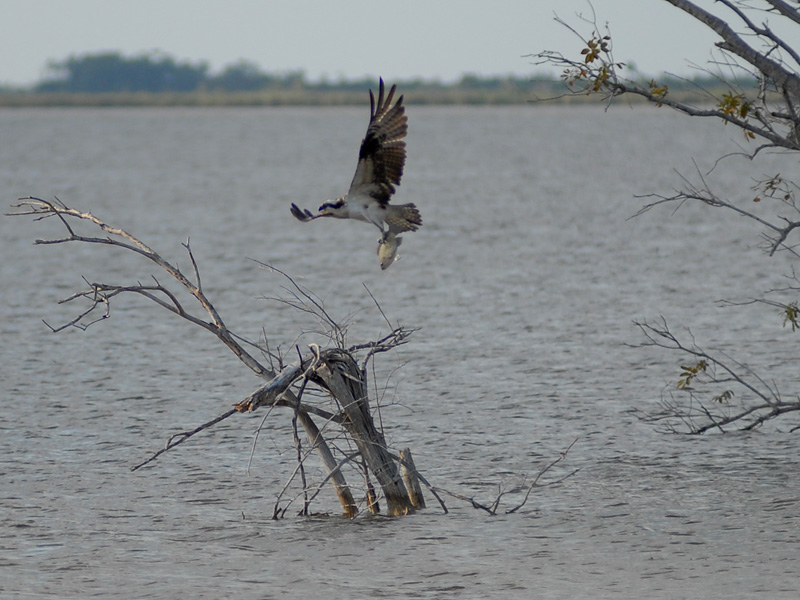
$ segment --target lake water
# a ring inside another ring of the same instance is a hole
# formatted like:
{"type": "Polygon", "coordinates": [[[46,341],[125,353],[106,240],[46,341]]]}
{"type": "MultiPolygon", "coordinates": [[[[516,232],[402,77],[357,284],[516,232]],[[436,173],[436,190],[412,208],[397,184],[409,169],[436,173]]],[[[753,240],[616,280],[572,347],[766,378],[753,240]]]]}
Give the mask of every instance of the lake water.
{"type": "MultiPolygon", "coordinates": [[[[561,485],[537,490],[519,514],[492,517],[452,498],[446,516],[428,494],[429,508],[408,518],[340,517],[330,488],[311,507],[330,516],[270,520],[275,499],[294,466],[289,413],[273,411],[250,455],[263,412],[232,417],[136,472],[129,471],[173,434],[212,419],[259,386],[259,380],[209,334],[138,298],[121,299],[108,322],[52,335],[42,322],[68,322],[76,309],[56,303],[88,279],[122,283],[146,280],[157,271],[131,257],[98,246],[32,246],[34,238],[60,236],[58,222],[3,217],[0,271],[0,595],[4,598],[291,598],[797,598],[800,591],[800,464],[793,416],[751,433],[692,437],[661,434],[626,411],[655,408],[666,384],[676,382],[682,357],[636,346],[643,341],[632,320],[666,317],[677,332],[688,325],[700,346],[729,353],[797,394],[797,335],[780,325],[780,315],[763,307],[719,308],[720,298],[746,299],[783,284],[788,263],[755,250],[760,231],[748,220],[702,207],[662,208],[628,221],[645,201],[635,194],[668,193],[686,175],[746,143],[734,129],[646,107],[410,107],[409,159],[397,202],[416,201],[426,225],[406,237],[398,263],[382,273],[375,252],[377,231],[361,223],[323,220],[301,225],[288,213],[291,201],[312,209],[347,190],[366,119],[365,108],[0,110],[0,188],[6,208],[22,195],[53,196],[127,230],[191,272],[182,244],[189,237],[208,293],[233,331],[287,351],[314,339],[315,320],[264,297],[280,296],[286,281],[259,268],[250,258],[277,266],[320,296],[331,316],[350,324],[350,342],[365,341],[388,331],[364,284],[391,320],[417,329],[408,345],[379,359],[375,380],[383,398],[382,419],[392,448],[411,447],[420,470],[434,484],[485,501],[535,475],[577,439],[552,479],[580,470],[561,485]]],[[[709,176],[717,191],[747,198],[755,177],[796,171],[796,161],[772,156],[753,162],[732,157],[709,176]]]]}

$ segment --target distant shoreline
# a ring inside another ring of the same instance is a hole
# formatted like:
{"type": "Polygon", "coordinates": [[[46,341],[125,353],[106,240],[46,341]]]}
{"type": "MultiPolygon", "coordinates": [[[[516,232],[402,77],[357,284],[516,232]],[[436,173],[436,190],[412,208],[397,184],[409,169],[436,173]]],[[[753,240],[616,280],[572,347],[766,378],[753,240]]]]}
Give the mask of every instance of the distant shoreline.
{"type": "MultiPolygon", "coordinates": [[[[283,89],[235,92],[227,91],[82,93],[64,92],[43,92],[13,91],[0,93],[0,108],[71,107],[253,107],[286,106],[332,106],[363,105],[366,100],[366,92],[353,90],[324,90],[304,88],[295,90],[283,89]]],[[[582,104],[601,101],[597,95],[564,95],[564,87],[558,82],[536,82],[525,88],[507,87],[500,89],[468,89],[457,87],[413,88],[403,92],[407,104],[424,105],[515,105],[538,104],[582,104]]],[[[674,98],[689,100],[700,95],[684,90],[669,93],[674,98]]],[[[630,95],[625,97],[625,102],[645,102],[640,98],[630,95]]]]}
{"type": "MultiPolygon", "coordinates": [[[[143,107],[147,106],[166,107],[222,107],[313,106],[331,106],[362,105],[368,100],[366,92],[349,90],[316,90],[312,89],[290,90],[279,89],[241,92],[215,91],[169,92],[76,93],[58,92],[20,92],[0,93],[0,107],[143,107]]],[[[526,104],[536,100],[537,96],[530,90],[470,90],[445,88],[428,90],[408,90],[404,95],[406,103],[438,105],[501,105],[526,104]]]]}
{"type": "MultiPolygon", "coordinates": [[[[359,80],[307,81],[303,71],[267,73],[254,63],[243,60],[228,66],[218,74],[210,74],[205,63],[194,64],[179,61],[159,51],[130,57],[116,51],[103,51],[49,62],[47,78],[30,87],[16,88],[0,85],[0,107],[223,107],[314,106],[364,105],[370,88],[376,91],[377,81],[368,77],[359,80]]],[[[566,81],[573,75],[569,69],[566,74],[540,73],[528,76],[502,75],[488,76],[466,73],[457,81],[449,83],[418,78],[385,82],[396,85],[408,104],[423,105],[524,105],[534,103],[584,104],[602,102],[603,94],[585,94],[596,84],[587,78],[566,81]]],[[[692,103],[715,101],[731,87],[718,77],[710,76],[688,79],[665,74],[658,78],[659,91],[667,90],[671,99],[692,103]]],[[[625,72],[642,82],[644,88],[656,86],[654,79],[647,85],[645,75],[625,72]]],[[[629,102],[646,102],[642,97],[632,94],[625,99],[629,102]]],[[[745,87],[755,86],[755,81],[745,82],[745,87]]]]}

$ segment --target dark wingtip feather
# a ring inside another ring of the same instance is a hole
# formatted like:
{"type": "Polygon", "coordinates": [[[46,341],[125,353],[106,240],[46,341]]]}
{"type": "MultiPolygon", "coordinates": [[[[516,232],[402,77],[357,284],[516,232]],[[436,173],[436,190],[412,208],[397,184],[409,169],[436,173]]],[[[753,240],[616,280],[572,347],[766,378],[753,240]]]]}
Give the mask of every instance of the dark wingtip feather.
{"type": "MultiPolygon", "coordinates": [[[[388,111],[388,110],[391,105],[394,95],[396,91],[396,84],[393,84],[389,91],[388,95],[387,95],[385,103],[383,105],[384,109],[388,111]]],[[[380,111],[380,106],[379,109],[380,111]]]]}
{"type": "Polygon", "coordinates": [[[296,204],[292,203],[291,208],[291,213],[294,217],[302,222],[306,222],[314,218],[313,214],[307,209],[304,210],[299,208],[296,204]]]}
{"type": "Polygon", "coordinates": [[[377,104],[377,112],[381,111],[384,104],[384,83],[382,79],[383,78],[379,78],[379,92],[377,104]]]}

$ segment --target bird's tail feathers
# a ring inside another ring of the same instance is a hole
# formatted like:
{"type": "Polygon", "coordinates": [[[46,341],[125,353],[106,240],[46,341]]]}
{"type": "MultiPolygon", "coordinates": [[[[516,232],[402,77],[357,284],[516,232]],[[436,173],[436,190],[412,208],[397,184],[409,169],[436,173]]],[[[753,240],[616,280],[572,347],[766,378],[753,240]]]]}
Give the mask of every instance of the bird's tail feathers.
{"type": "Polygon", "coordinates": [[[390,230],[399,233],[407,231],[416,231],[422,224],[422,218],[414,203],[411,203],[399,205],[390,205],[386,220],[389,225],[390,230]]]}

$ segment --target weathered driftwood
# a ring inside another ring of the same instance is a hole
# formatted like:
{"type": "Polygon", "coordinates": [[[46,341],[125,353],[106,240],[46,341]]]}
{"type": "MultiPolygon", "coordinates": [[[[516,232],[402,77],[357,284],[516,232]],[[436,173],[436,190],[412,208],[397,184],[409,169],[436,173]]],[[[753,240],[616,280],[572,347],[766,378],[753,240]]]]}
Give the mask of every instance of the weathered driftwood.
{"type": "MultiPolygon", "coordinates": [[[[308,412],[312,411],[329,420],[338,420],[336,415],[308,405],[303,405],[290,388],[305,372],[301,364],[295,363],[284,368],[278,375],[235,406],[238,412],[251,412],[262,406],[289,406],[295,409],[298,422],[301,424],[312,447],[316,452],[332,483],[345,513],[349,517],[357,516],[358,511],[355,501],[333,453],[308,412]]],[[[311,365],[311,369],[317,364],[316,360],[311,365]]]]}

